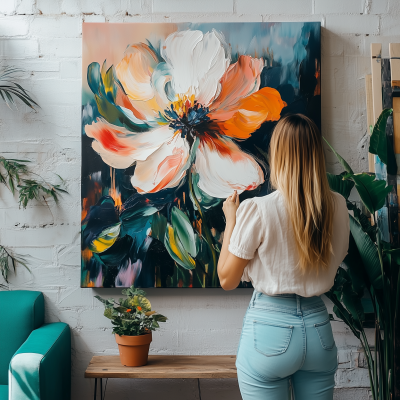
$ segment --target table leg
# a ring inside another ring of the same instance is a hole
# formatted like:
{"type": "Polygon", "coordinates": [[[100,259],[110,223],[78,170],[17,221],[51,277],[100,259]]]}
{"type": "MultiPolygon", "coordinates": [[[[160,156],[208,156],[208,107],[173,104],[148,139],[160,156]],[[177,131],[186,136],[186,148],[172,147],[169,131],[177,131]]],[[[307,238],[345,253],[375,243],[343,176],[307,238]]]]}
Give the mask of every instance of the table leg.
{"type": "Polygon", "coordinates": [[[100,378],[100,400],[103,400],[103,389],[102,382],[102,378],[100,378]]]}
{"type": "Polygon", "coordinates": [[[98,399],[97,398],[97,392],[96,394],[97,390],[97,378],[95,378],[94,393],[94,400],[98,399]]]}
{"type": "Polygon", "coordinates": [[[200,382],[200,378],[198,378],[197,381],[198,381],[198,385],[199,399],[199,400],[203,399],[201,397],[201,391],[200,382]]]}

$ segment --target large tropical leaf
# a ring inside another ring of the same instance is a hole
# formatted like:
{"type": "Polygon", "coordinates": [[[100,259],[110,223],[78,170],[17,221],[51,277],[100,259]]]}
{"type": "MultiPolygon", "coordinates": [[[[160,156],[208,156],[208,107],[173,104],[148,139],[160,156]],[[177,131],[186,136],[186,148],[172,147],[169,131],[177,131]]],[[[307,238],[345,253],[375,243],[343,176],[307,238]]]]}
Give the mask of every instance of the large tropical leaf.
{"type": "Polygon", "coordinates": [[[371,283],[375,289],[382,289],[382,282],[381,269],[378,252],[378,249],[376,245],[371,239],[368,234],[364,232],[360,224],[349,214],[350,222],[350,229],[358,250],[366,271],[371,283]]]}
{"type": "Polygon", "coordinates": [[[334,191],[340,194],[347,200],[353,187],[354,187],[354,182],[347,180],[343,180],[343,176],[341,175],[335,175],[328,173],[327,172],[327,176],[329,184],[329,185],[332,191],[334,191]]]}
{"type": "Polygon", "coordinates": [[[354,173],[350,166],[349,165],[336,151],[325,138],[323,138],[324,140],[330,148],[335,155],[338,160],[343,167],[347,173],[352,174],[354,173]]]}
{"type": "Polygon", "coordinates": [[[370,213],[373,214],[377,211],[383,207],[387,195],[392,190],[392,186],[386,186],[386,181],[382,180],[375,180],[375,174],[361,173],[363,174],[348,174],[344,176],[344,179],[353,181],[360,196],[364,204],[370,213]]]}
{"type": "Polygon", "coordinates": [[[353,211],[353,215],[356,220],[361,226],[364,231],[365,232],[369,235],[373,242],[376,242],[376,226],[372,225],[370,219],[354,204],[348,201],[347,202],[347,209],[353,211]]]}
{"type": "Polygon", "coordinates": [[[383,163],[386,164],[388,174],[396,175],[397,171],[397,166],[392,143],[390,139],[386,134],[386,127],[388,118],[393,114],[392,108],[383,110],[376,123],[373,129],[370,139],[369,152],[378,156],[383,163]]]}
{"type": "Polygon", "coordinates": [[[347,267],[347,271],[350,277],[352,286],[354,291],[361,297],[364,293],[365,287],[369,282],[368,276],[366,275],[363,263],[353,236],[350,234],[348,254],[346,256],[343,262],[347,267]]]}

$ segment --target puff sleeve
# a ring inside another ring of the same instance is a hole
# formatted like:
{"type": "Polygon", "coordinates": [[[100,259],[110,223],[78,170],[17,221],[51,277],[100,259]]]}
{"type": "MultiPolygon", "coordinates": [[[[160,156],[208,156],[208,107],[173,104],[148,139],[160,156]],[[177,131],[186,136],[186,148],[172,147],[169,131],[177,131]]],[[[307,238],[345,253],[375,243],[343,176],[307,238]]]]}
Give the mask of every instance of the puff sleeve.
{"type": "Polygon", "coordinates": [[[236,224],[233,231],[228,248],[229,252],[240,258],[249,260],[253,258],[263,239],[262,236],[262,223],[257,204],[255,199],[247,199],[240,204],[236,214],[236,224]]]}

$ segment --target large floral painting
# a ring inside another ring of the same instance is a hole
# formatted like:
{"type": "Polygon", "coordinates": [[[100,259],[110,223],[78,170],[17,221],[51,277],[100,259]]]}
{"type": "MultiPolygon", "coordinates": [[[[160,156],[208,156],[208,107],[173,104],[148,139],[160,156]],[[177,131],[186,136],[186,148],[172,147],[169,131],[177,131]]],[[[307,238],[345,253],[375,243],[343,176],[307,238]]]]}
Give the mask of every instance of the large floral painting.
{"type": "Polygon", "coordinates": [[[126,24],[91,23],[83,25],[82,161],[82,287],[188,287],[218,287],[217,264],[224,233],[223,200],[237,190],[241,200],[250,197],[267,195],[271,190],[268,178],[268,150],[271,134],[277,121],[287,113],[302,112],[320,124],[320,23],[222,23],[192,24],[188,23],[126,24]]]}

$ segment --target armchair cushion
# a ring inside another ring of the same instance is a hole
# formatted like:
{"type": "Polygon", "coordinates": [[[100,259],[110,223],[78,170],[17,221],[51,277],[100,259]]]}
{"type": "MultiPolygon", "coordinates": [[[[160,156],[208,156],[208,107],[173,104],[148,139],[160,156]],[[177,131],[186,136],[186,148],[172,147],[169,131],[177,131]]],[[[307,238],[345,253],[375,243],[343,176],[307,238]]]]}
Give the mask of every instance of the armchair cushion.
{"type": "Polygon", "coordinates": [[[0,291],[0,318],[1,322],[0,327],[0,385],[8,385],[8,368],[12,357],[18,349],[26,340],[33,330],[39,328],[44,322],[44,298],[42,292],[32,291],[0,291]]]}
{"type": "Polygon", "coordinates": [[[9,400],[18,400],[28,398],[32,400],[65,400],[70,399],[71,343],[70,329],[67,324],[59,322],[45,325],[33,331],[29,337],[19,349],[11,360],[9,374],[9,400]]]}

